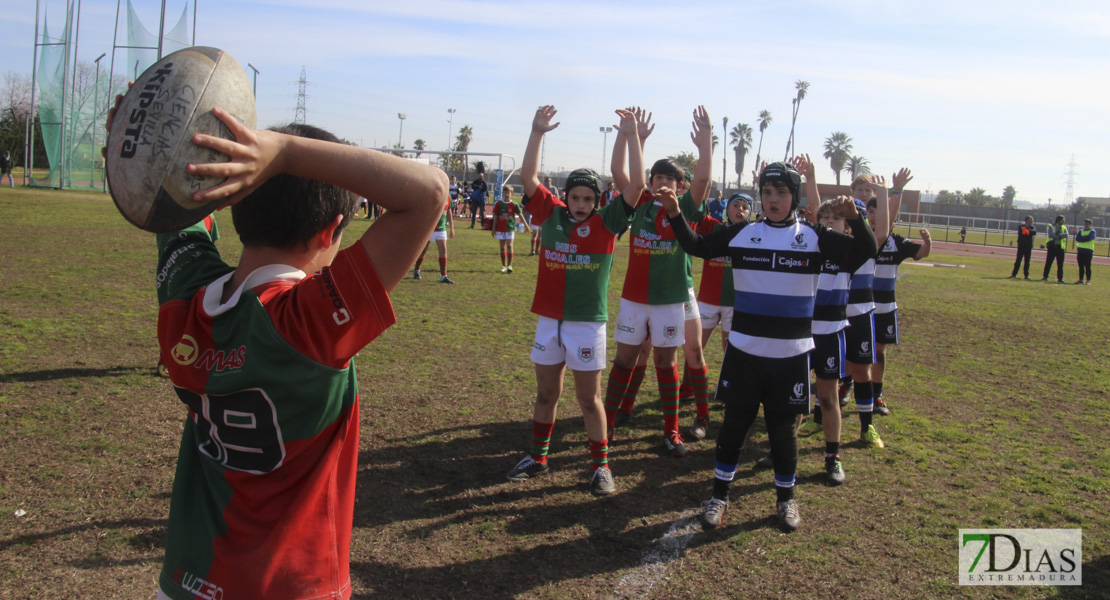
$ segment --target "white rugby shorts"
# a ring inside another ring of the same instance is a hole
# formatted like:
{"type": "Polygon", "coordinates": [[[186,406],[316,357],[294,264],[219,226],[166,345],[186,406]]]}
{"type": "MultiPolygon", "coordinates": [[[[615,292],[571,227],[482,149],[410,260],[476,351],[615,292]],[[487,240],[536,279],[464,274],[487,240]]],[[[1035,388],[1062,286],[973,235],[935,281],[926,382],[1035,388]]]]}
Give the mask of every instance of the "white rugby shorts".
{"type": "Polygon", "coordinates": [[[614,338],[616,342],[639,346],[650,334],[652,347],[678,347],[684,344],[684,303],[679,303],[660,305],[649,305],[631,301],[621,298],[614,338]]]}
{"type": "Polygon", "coordinates": [[[556,365],[565,363],[572,371],[598,371],[607,367],[606,352],[606,322],[561,321],[540,315],[530,358],[534,363],[542,365],[556,365]]]}

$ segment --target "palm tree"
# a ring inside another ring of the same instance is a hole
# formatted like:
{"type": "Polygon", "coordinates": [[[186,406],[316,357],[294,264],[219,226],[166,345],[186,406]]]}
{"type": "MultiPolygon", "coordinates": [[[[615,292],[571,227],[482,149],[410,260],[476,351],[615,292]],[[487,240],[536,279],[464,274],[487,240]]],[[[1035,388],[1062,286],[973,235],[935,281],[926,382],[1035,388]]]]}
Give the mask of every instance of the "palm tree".
{"type": "Polygon", "coordinates": [[[734,126],[730,133],[730,143],[735,149],[735,171],[738,177],[738,187],[742,177],[745,158],[752,144],[752,130],[749,125],[740,123],[734,126]]]}
{"type": "MultiPolygon", "coordinates": [[[[422,139],[418,138],[413,143],[413,148],[416,150],[425,150],[426,146],[426,142],[422,139]]],[[[421,152],[416,152],[414,156],[419,157],[421,152]]]]}
{"type": "Polygon", "coordinates": [[[850,156],[844,168],[850,173],[853,180],[860,175],[870,175],[871,171],[869,167],[869,162],[866,158],[858,156],[850,156]]]}
{"type": "MultiPolygon", "coordinates": [[[[470,125],[465,125],[460,128],[456,141],[455,150],[461,152],[466,152],[472,139],[473,131],[470,125]]],[[[463,181],[469,180],[469,162],[466,155],[456,155],[456,172],[458,169],[458,165],[461,165],[464,175],[463,181]]]]}
{"type": "Polygon", "coordinates": [[[788,139],[786,154],[783,160],[789,160],[794,144],[794,137],[795,125],[801,102],[806,97],[810,83],[801,79],[795,82],[796,92],[796,96],[792,101],[792,120],[790,133],[788,139]]]}
{"type": "Polygon", "coordinates": [[[850,152],[852,148],[851,139],[846,133],[837,131],[831,134],[825,141],[824,145],[825,151],[823,157],[830,160],[830,166],[836,175],[836,185],[840,186],[840,175],[850,157],[850,152]]]}
{"type": "MultiPolygon", "coordinates": [[[[771,114],[768,110],[762,110],[759,114],[759,119],[758,123],[760,134],[760,141],[757,150],[757,157],[755,163],[756,170],[758,169],[760,164],[761,147],[763,139],[763,135],[768,126],[773,121],[771,114]]],[[[757,185],[757,181],[753,178],[753,185],[757,185]]]]}
{"type": "Polygon", "coordinates": [[[1001,197],[1003,206],[1008,209],[1012,208],[1014,200],[1016,196],[1016,188],[1011,185],[1007,185],[1004,189],[1001,197]]]}

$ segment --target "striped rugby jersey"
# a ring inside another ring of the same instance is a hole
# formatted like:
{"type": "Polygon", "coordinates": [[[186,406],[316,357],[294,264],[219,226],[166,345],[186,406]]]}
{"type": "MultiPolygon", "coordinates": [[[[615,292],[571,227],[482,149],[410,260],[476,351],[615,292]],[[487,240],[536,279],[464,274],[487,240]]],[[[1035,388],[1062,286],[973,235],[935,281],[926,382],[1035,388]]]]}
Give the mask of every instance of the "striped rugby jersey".
{"type": "Polygon", "coordinates": [[[839,261],[825,260],[818,278],[812,329],[813,334],[833,334],[847,328],[847,306],[850,293],[849,290],[851,273],[841,271],[839,261]]]}
{"type": "Polygon", "coordinates": [[[794,216],[780,223],[761,222],[733,224],[705,236],[695,234],[684,219],[675,219],[674,229],[677,240],[689,254],[703,258],[729,255],[732,261],[735,296],[733,323],[728,342],[738,349],[752,355],[769,358],[788,358],[805,353],[813,348],[812,331],[818,277],[826,261],[839,261],[842,269],[854,270],[875,254],[875,237],[862,219],[849,220],[853,235],[849,236],[816,224],[800,222],[794,216]]]}
{"type": "Polygon", "coordinates": [[[873,256],[851,274],[850,285],[846,310],[847,316],[852,317],[867,314],[875,310],[875,306],[872,286],[874,281],[876,262],[873,256]]]}
{"type": "Polygon", "coordinates": [[[908,258],[916,260],[915,255],[922,249],[922,244],[907,239],[900,235],[891,233],[877,255],[874,279],[874,288],[875,312],[881,314],[890,313],[897,309],[895,297],[895,290],[898,268],[901,263],[908,258]]]}

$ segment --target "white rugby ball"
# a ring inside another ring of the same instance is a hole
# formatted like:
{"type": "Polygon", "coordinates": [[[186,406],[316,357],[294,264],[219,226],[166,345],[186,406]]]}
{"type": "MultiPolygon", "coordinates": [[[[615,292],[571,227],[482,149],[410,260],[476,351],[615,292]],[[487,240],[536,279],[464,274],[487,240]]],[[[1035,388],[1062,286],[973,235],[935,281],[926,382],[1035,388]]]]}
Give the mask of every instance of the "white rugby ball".
{"type": "Polygon", "coordinates": [[[194,225],[215,210],[224,200],[198,204],[192,201],[192,193],[220,184],[224,179],[190,175],[185,168],[190,163],[227,162],[227,155],[193,144],[192,137],[199,133],[234,139],[228,128],[211,113],[218,105],[250,129],[256,128],[256,114],[252,86],[243,68],[232,56],[217,48],[197,46],[181,50],[166,56],[144,72],[132,85],[122,100],[110,127],[107,145],[106,171],[112,197],[122,215],[139,228],[156,233],[172,232],[194,225]]]}

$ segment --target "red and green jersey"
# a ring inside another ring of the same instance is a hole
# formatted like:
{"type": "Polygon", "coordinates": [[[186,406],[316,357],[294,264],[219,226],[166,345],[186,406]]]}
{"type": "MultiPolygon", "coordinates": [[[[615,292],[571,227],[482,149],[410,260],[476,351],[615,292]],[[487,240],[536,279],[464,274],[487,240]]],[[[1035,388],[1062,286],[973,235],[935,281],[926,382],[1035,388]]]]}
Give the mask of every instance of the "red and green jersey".
{"type": "MultiPolygon", "coordinates": [[[[692,270],[689,257],[678,244],[666,213],[658,203],[650,200],[651,192],[645,190],[631,223],[629,261],[621,298],[643,304],[656,305],[682,303],[689,301],[689,288],[693,287],[692,270]]],[[[704,205],[695,203],[689,191],[679,198],[680,209],[688,222],[697,222],[704,213],[704,205]]]]}
{"type": "MultiPolygon", "coordinates": [[[[731,257],[724,256],[704,260],[701,280],[697,298],[701,302],[711,305],[726,307],[733,307],[734,290],[731,257]]],[[[707,235],[725,226],[722,222],[711,216],[706,215],[698,224],[694,231],[700,235],[707,235]]]]}
{"type": "Polygon", "coordinates": [[[522,208],[516,202],[510,201],[502,200],[495,203],[493,209],[493,232],[502,232],[515,231],[515,217],[523,214],[522,208]]]}
{"type": "Polygon", "coordinates": [[[157,236],[159,267],[157,275],[159,345],[177,395],[188,409],[172,492],[164,563],[158,587],[172,599],[221,598],[341,599],[350,597],[349,555],[358,454],[358,389],[351,357],[395,321],[390,300],[361,243],[340,251],[331,265],[310,276],[288,265],[271,265],[256,269],[224,302],[223,297],[234,271],[221,258],[203,223],[183,231],[157,236]]]}
{"type": "Polygon", "coordinates": [[[616,236],[627,228],[631,212],[623,200],[612,202],[581,223],[574,221],[564,203],[541,185],[528,204],[535,225],[541,227],[541,241],[542,247],[532,312],[555,320],[603,322],[607,320],[608,312],[607,303],[609,282],[616,236]]]}
{"type": "Polygon", "coordinates": [[[447,202],[434,231],[448,231],[448,220],[450,217],[451,201],[449,198],[447,202]]]}

